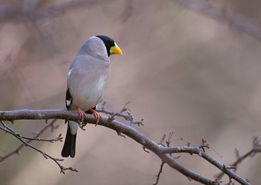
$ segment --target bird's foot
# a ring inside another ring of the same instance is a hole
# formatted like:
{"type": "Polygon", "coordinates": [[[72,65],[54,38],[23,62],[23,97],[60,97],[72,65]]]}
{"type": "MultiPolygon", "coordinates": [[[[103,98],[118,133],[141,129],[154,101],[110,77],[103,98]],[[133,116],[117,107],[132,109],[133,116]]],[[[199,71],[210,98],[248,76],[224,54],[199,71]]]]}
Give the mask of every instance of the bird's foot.
{"type": "Polygon", "coordinates": [[[90,110],[96,119],[96,125],[94,126],[97,126],[101,118],[101,116],[98,112],[93,109],[90,109],[90,110]]]}
{"type": "Polygon", "coordinates": [[[86,117],[86,115],[84,111],[82,109],[78,108],[77,107],[77,111],[80,117],[81,124],[82,123],[83,123],[86,117]]]}

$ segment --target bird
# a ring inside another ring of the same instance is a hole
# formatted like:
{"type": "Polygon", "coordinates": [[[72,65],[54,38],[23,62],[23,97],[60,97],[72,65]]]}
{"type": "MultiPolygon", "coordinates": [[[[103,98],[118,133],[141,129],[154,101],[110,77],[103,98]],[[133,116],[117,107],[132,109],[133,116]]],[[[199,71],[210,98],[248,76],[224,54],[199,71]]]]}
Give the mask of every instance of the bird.
{"type": "MultiPolygon", "coordinates": [[[[118,54],[122,55],[123,53],[121,49],[114,40],[107,36],[103,35],[96,35],[98,36],[93,36],[86,40],[76,55],[73,59],[68,71],[67,76],[67,88],[65,101],[66,109],[69,110],[76,110],[80,117],[80,121],[83,122],[86,116],[85,112],[86,113],[91,113],[95,116],[97,125],[101,117],[99,113],[95,110],[98,103],[102,100],[102,96],[106,87],[111,72],[110,61],[109,56],[113,54],[118,54]]],[[[62,157],[69,157],[74,158],[75,154],[76,146],[76,140],[78,125],[78,123],[72,121],[68,121],[67,130],[64,145],[61,153],[62,157]]]]}

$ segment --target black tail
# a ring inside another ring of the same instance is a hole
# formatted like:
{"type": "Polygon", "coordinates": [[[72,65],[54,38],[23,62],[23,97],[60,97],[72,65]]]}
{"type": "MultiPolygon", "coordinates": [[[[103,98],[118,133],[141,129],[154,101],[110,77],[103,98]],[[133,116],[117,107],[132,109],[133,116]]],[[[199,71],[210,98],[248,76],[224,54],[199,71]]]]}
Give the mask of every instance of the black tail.
{"type": "Polygon", "coordinates": [[[68,124],[67,131],[65,140],[61,155],[64,157],[69,157],[69,156],[73,158],[75,155],[75,151],[76,139],[76,135],[78,134],[73,135],[70,130],[69,123],[68,124]]]}

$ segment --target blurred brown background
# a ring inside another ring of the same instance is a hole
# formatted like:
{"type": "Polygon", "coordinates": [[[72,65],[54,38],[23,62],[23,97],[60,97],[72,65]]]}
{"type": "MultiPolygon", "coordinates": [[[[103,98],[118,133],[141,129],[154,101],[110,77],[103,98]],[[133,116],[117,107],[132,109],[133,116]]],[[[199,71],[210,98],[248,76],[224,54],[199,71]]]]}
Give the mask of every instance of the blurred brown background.
{"type": "MultiPolygon", "coordinates": [[[[0,0],[0,6],[0,110],[8,110],[26,108],[64,108],[64,99],[66,87],[66,73],[71,60],[85,40],[92,35],[104,34],[112,37],[123,50],[124,56],[111,56],[112,66],[112,76],[104,98],[107,102],[107,107],[115,111],[120,110],[125,103],[130,102],[129,106],[137,119],[144,118],[145,127],[137,128],[154,140],[159,141],[163,134],[174,130],[175,137],[172,145],[183,145],[187,143],[200,144],[202,138],[206,139],[212,148],[208,152],[219,160],[227,164],[235,159],[234,151],[237,147],[242,154],[251,148],[252,136],[261,136],[261,42],[260,1],[228,1],[152,0],[96,0],[85,1],[58,0],[54,1],[28,0],[0,0]]],[[[15,155],[0,164],[0,185],[7,185],[79,185],[83,184],[108,185],[144,185],[153,184],[161,161],[154,155],[145,153],[140,145],[128,138],[118,137],[116,133],[105,128],[88,125],[86,131],[79,131],[77,143],[77,156],[73,159],[66,159],[63,165],[76,167],[80,173],[69,172],[60,176],[58,167],[51,160],[46,160],[39,154],[27,148],[23,149],[21,155],[15,155]]],[[[255,184],[260,184],[261,159],[258,155],[254,158],[248,159],[241,164],[238,173],[255,184]]],[[[179,159],[185,166],[211,177],[218,172],[214,167],[195,156],[184,155],[179,159]]],[[[160,185],[180,184],[198,184],[165,165],[160,181],[160,185]]],[[[44,121],[21,121],[10,126],[26,136],[43,127],[44,121]]],[[[0,155],[7,153],[16,147],[20,142],[0,131],[0,155]]],[[[51,155],[59,157],[63,143],[36,143],[34,144],[51,155]]],[[[51,137],[61,133],[65,134],[66,125],[59,121],[60,127],[53,133],[44,134],[44,137],[51,137]]]]}

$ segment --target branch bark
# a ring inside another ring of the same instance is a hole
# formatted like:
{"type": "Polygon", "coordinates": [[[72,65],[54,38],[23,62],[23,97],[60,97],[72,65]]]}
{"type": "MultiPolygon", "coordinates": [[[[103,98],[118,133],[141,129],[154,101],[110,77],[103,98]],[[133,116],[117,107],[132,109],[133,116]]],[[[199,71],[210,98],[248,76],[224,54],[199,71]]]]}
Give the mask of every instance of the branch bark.
{"type": "MultiPolygon", "coordinates": [[[[134,140],[145,148],[151,151],[157,155],[162,161],[178,171],[189,178],[207,185],[216,185],[221,184],[217,180],[204,176],[189,169],[185,167],[176,160],[175,157],[171,156],[172,153],[183,153],[196,154],[206,160],[210,163],[215,166],[232,179],[243,185],[250,185],[250,182],[237,175],[236,173],[229,169],[222,163],[207,154],[204,149],[204,146],[200,147],[187,146],[177,147],[173,147],[163,146],[150,139],[133,127],[126,124],[113,119],[109,116],[110,117],[102,117],[99,123],[99,125],[109,128],[116,131],[117,133],[121,133],[129,137],[134,140]]],[[[69,111],[57,109],[35,110],[24,109],[22,110],[4,111],[0,111],[0,120],[5,121],[26,120],[41,120],[58,119],[69,120],[78,122],[80,116],[74,111],[69,111]]],[[[95,124],[96,120],[94,116],[88,114],[85,121],[89,123],[95,124]]]]}

